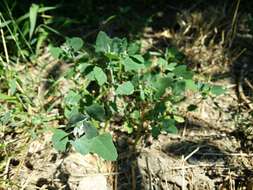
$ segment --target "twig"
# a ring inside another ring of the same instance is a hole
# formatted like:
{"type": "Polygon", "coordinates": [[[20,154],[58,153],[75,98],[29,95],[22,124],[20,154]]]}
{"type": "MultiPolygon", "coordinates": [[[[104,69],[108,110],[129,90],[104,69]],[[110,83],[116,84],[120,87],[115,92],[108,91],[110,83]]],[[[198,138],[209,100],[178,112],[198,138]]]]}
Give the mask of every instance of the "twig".
{"type": "MultiPolygon", "coordinates": [[[[1,30],[1,36],[3,44],[4,51],[6,59],[7,65],[7,69],[9,66],[9,57],[7,48],[5,39],[3,30],[1,27],[0,32],[1,30]]],[[[0,25],[2,23],[0,18],[0,25]]]]}
{"type": "Polygon", "coordinates": [[[148,159],[148,157],[146,157],[146,164],[148,173],[149,181],[149,189],[151,190],[152,188],[152,176],[150,170],[148,159]]]}

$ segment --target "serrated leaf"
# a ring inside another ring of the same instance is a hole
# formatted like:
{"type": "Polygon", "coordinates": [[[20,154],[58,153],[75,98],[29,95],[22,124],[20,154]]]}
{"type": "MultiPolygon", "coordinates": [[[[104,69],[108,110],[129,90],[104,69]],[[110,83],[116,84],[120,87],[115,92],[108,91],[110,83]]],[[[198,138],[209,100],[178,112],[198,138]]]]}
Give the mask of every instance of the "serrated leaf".
{"type": "Polygon", "coordinates": [[[212,86],[210,90],[210,92],[214,95],[218,96],[225,93],[226,90],[221,86],[215,86],[217,85],[213,86],[212,86]]]}
{"type": "Polygon", "coordinates": [[[67,42],[66,42],[68,46],[72,48],[74,51],[78,51],[82,48],[84,43],[82,39],[78,37],[75,37],[67,39],[67,42]]]}
{"type": "Polygon", "coordinates": [[[96,103],[95,103],[91,105],[86,107],[86,109],[85,107],[87,113],[93,118],[97,120],[102,121],[105,119],[105,112],[104,107],[96,103]]]}
{"type": "Polygon", "coordinates": [[[92,141],[85,136],[84,136],[80,138],[75,140],[76,141],[71,141],[71,143],[75,149],[75,150],[83,155],[85,155],[89,153],[91,148],[92,142],[92,141]]]}
{"type": "Polygon", "coordinates": [[[105,33],[106,32],[100,31],[97,36],[96,40],[95,49],[96,52],[100,52],[105,53],[110,52],[111,41],[110,37],[105,33]]]}
{"type": "Polygon", "coordinates": [[[50,47],[49,50],[52,56],[56,59],[58,59],[62,53],[63,52],[61,48],[57,47],[50,47]]]}
{"type": "Polygon", "coordinates": [[[129,81],[128,81],[126,82],[125,82],[118,86],[116,90],[116,94],[119,95],[130,95],[134,93],[134,88],[133,84],[129,81]]]}
{"type": "Polygon", "coordinates": [[[29,35],[30,39],[31,39],[35,29],[37,19],[38,9],[39,11],[39,6],[36,4],[32,4],[29,11],[30,26],[29,35]]]}
{"type": "Polygon", "coordinates": [[[99,67],[95,66],[93,70],[94,74],[94,76],[99,85],[100,86],[101,86],[105,83],[107,82],[107,77],[103,70],[99,67]]]}
{"type": "Polygon", "coordinates": [[[143,65],[145,64],[141,64],[137,63],[130,58],[128,57],[123,60],[123,64],[125,69],[125,71],[138,71],[146,67],[143,65]]]}
{"type": "Polygon", "coordinates": [[[93,153],[95,153],[102,157],[102,158],[106,160],[110,160],[112,161],[116,160],[118,156],[117,151],[114,145],[112,140],[112,136],[108,133],[106,133],[98,136],[92,139],[92,144],[90,148],[90,151],[93,153]]]}
{"type": "Polygon", "coordinates": [[[57,129],[55,130],[54,131],[54,135],[53,133],[52,139],[53,147],[57,150],[62,152],[66,150],[68,141],[68,133],[64,132],[63,130],[57,129]]]}

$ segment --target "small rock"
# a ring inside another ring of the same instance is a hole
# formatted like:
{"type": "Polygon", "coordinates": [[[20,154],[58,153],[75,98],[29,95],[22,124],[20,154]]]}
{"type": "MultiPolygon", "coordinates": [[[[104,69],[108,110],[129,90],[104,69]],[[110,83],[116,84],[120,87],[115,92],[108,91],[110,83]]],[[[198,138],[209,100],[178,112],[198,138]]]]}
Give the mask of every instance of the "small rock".
{"type": "Polygon", "coordinates": [[[79,183],[77,190],[108,190],[107,188],[107,184],[106,177],[102,175],[96,175],[94,176],[86,177],[82,179],[79,183]]]}

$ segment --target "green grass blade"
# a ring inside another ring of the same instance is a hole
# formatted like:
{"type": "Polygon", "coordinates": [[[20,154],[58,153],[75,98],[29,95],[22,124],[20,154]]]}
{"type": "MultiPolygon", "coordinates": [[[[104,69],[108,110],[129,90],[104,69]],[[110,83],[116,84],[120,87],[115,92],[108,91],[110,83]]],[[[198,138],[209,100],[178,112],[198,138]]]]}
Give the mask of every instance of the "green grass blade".
{"type": "Polygon", "coordinates": [[[37,4],[32,4],[32,6],[31,6],[29,11],[30,27],[29,35],[30,39],[31,39],[35,29],[36,25],[37,18],[39,7],[37,4]]]}

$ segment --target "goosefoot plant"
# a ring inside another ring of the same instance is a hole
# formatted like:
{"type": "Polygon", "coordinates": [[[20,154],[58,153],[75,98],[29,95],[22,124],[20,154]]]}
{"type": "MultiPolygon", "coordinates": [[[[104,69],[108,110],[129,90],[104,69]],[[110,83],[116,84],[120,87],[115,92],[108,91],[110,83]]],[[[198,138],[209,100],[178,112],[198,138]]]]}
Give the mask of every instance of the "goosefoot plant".
{"type": "Polygon", "coordinates": [[[108,131],[117,126],[122,130],[134,136],[136,140],[136,144],[142,136],[150,132],[155,138],[162,132],[177,133],[176,123],[184,122],[184,119],[177,114],[177,104],[185,99],[184,92],[188,90],[197,91],[201,91],[206,94],[210,92],[214,94],[222,93],[223,89],[221,87],[198,83],[195,83],[193,79],[193,72],[188,70],[186,66],[182,65],[183,57],[180,53],[173,48],[167,49],[165,53],[153,52],[140,53],[140,46],[137,42],[128,44],[127,39],[111,38],[104,32],[100,32],[97,36],[95,46],[91,48],[84,48],[84,43],[82,39],[76,37],[67,39],[65,43],[60,47],[50,47],[50,51],[55,58],[62,59],[66,62],[74,63],[67,73],[65,77],[74,80],[79,87],[68,92],[64,99],[63,107],[65,116],[70,122],[63,128],[54,129],[54,134],[52,138],[53,146],[60,151],[64,151],[72,145],[77,151],[84,155],[90,153],[95,153],[107,160],[117,160],[117,152],[113,142],[112,137],[108,131]]]}

